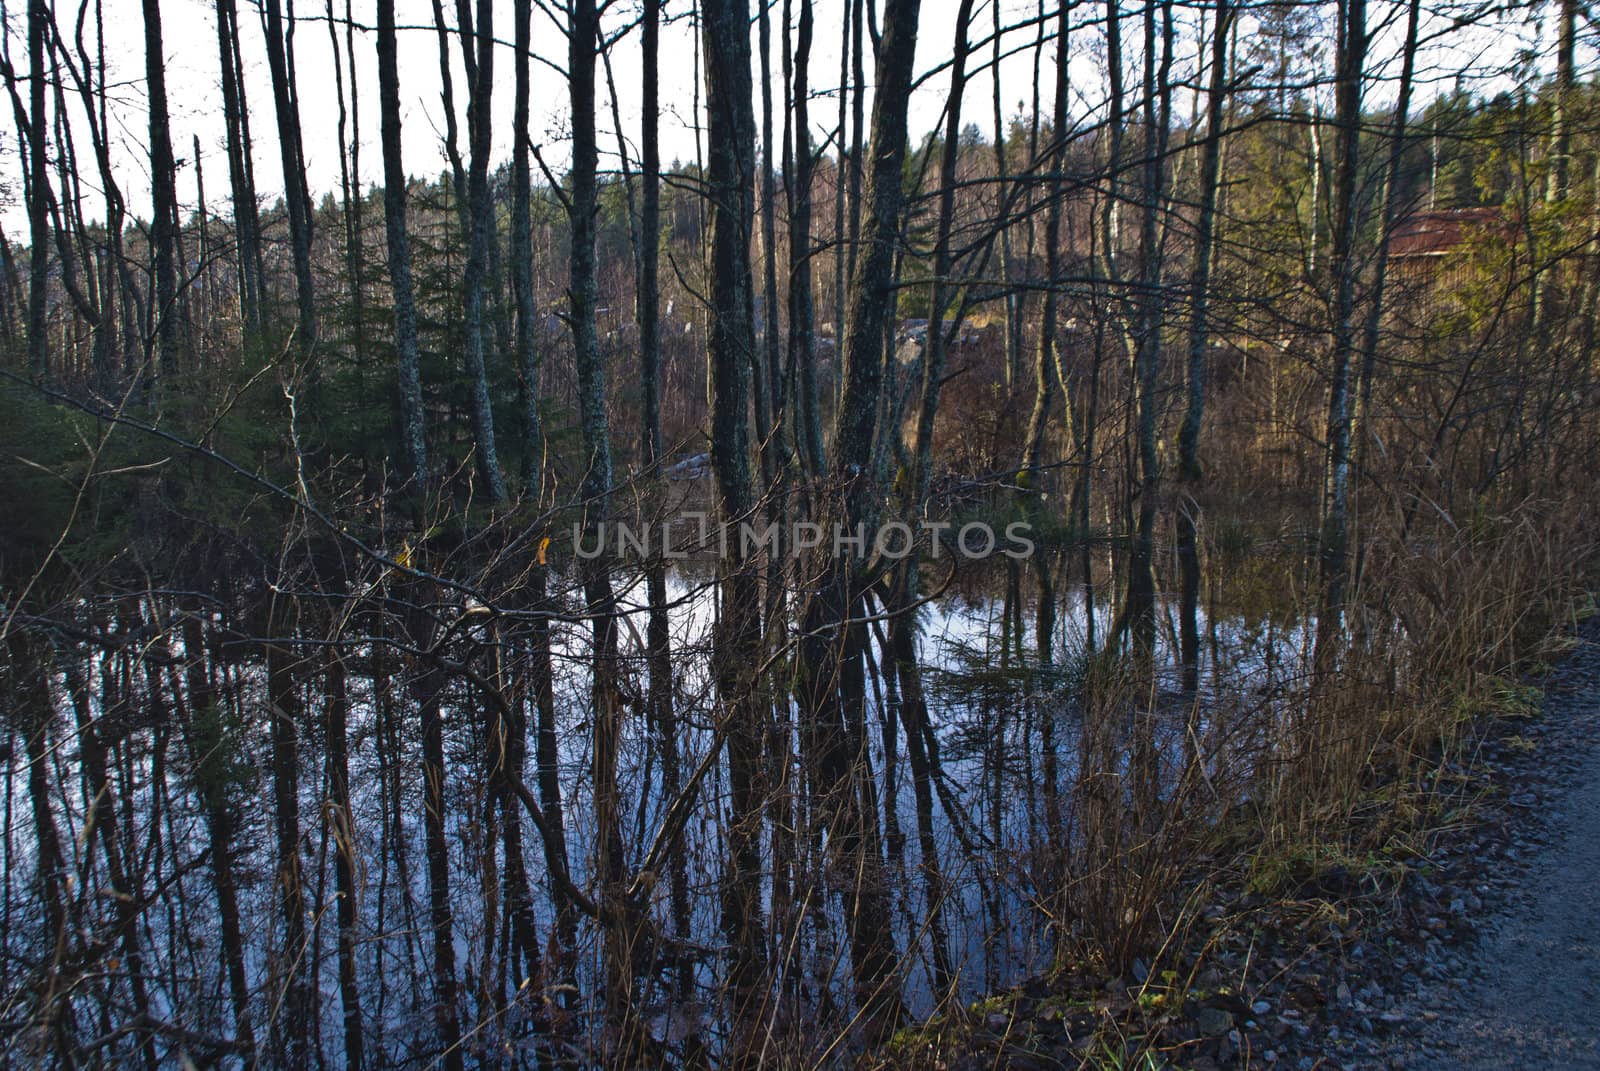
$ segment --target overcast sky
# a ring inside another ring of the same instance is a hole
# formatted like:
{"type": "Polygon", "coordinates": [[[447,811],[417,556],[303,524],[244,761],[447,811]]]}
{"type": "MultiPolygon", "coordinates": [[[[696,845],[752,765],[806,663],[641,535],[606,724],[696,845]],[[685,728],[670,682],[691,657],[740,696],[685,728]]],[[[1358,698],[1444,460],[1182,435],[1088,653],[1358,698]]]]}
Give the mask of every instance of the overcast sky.
{"type": "MultiPolygon", "coordinates": [[[[196,200],[192,137],[199,136],[212,212],[226,210],[227,182],[214,8],[202,0],[162,0],[172,141],[180,160],[179,193],[186,215],[196,200]]],[[[148,218],[149,198],[141,0],[103,0],[113,102],[117,175],[132,212],[148,218]]],[[[429,0],[397,0],[405,165],[414,176],[436,177],[445,166],[437,43],[429,0]]],[[[294,44],[310,185],[315,198],[339,187],[336,72],[324,2],[297,0],[294,44]]],[[[662,152],[665,160],[694,158],[695,46],[691,0],[667,0],[661,52],[662,152]]],[[[533,138],[557,174],[565,165],[567,132],[566,43],[561,27],[535,8],[533,84],[533,138]]],[[[272,100],[258,9],[250,0],[238,2],[259,192],[271,201],[284,185],[273,132],[272,100]]],[[[999,0],[1002,25],[1020,27],[1004,36],[1001,99],[1007,117],[1033,105],[1037,0],[999,0]]],[[[821,141],[836,123],[842,0],[816,0],[817,25],[811,63],[813,135],[821,141]]],[[[1538,48],[1539,26],[1497,23],[1494,33],[1455,33],[1435,52],[1430,69],[1489,71],[1523,44],[1538,48]]],[[[357,30],[356,84],[361,97],[361,183],[369,189],[379,177],[375,32],[357,30]]],[[[1102,103],[1100,68],[1103,49],[1098,26],[1084,26],[1072,34],[1073,113],[1082,122],[1102,103]]],[[[612,64],[624,134],[636,148],[641,106],[640,45],[636,31],[613,47],[612,64]]],[[[957,0],[923,0],[916,69],[925,73],[949,60],[957,0]]],[[[5,108],[7,136],[0,150],[0,174],[5,182],[0,220],[12,242],[27,242],[14,126],[5,108]]],[[[514,69],[511,48],[506,44],[496,51],[494,159],[509,158],[514,69]]],[[[913,95],[911,129],[919,135],[940,122],[949,76],[937,71],[913,95]]],[[[968,87],[962,119],[992,129],[993,83],[987,70],[968,87]]],[[[5,0],[7,44],[14,64],[26,67],[24,0],[5,0]]],[[[1195,12],[1182,10],[1176,76],[1191,79],[1196,61],[1195,12]]],[[[601,67],[602,167],[616,167],[616,139],[601,67]]],[[[1048,112],[1053,86],[1054,42],[1043,47],[1039,97],[1048,112]]],[[[514,29],[512,0],[496,0],[495,36],[509,42],[514,29]]],[[[987,0],[976,0],[972,38],[988,38],[995,14],[987,0]]],[[[781,4],[773,8],[773,79],[781,97],[781,4]]],[[[619,0],[606,26],[614,34],[638,16],[636,0],[619,0]]],[[[451,51],[465,153],[465,82],[456,48],[451,51]]],[[[1374,45],[1372,62],[1379,74],[1399,41],[1391,31],[1374,45]]],[[[86,216],[103,217],[92,168],[86,168],[86,216]]],[[[353,0],[352,17],[359,26],[375,25],[375,0],[353,0]]],[[[79,0],[55,0],[62,31],[71,34],[79,0]]],[[[74,122],[80,159],[90,159],[87,129],[74,122]]],[[[1099,5],[1081,5],[1073,21],[1098,19],[1099,5]]],[[[1399,9],[1376,3],[1371,18],[1381,24],[1399,9]]],[[[1124,32],[1130,56],[1140,43],[1136,23],[1124,32]]],[[[1454,82],[1447,77],[1422,88],[1421,98],[1454,82]]],[[[334,0],[336,19],[344,18],[344,0],[334,0]]],[[[775,104],[775,132],[781,137],[781,114],[775,104]]],[[[1241,24],[1248,45],[1254,23],[1241,24]]],[[[986,63],[991,53],[985,42],[979,58],[986,63]]],[[[1189,114],[1182,99],[1174,110],[1189,114]]]]}

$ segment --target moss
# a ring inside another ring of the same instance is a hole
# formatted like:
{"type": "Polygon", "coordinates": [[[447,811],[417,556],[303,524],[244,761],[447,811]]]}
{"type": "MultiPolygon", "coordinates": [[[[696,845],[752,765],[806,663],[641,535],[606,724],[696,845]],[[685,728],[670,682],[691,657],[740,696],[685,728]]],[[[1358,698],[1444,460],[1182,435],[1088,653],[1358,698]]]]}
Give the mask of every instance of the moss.
{"type": "Polygon", "coordinates": [[[1409,866],[1402,857],[1412,854],[1403,841],[1391,839],[1378,849],[1364,852],[1336,842],[1293,842],[1275,850],[1265,849],[1251,856],[1245,887],[1247,892],[1263,896],[1289,895],[1296,893],[1339,890],[1322,887],[1360,884],[1370,878],[1391,882],[1399,881],[1409,866]]]}
{"type": "Polygon", "coordinates": [[[1015,1003],[1015,995],[1010,993],[1003,993],[986,997],[976,1001],[969,1005],[968,1010],[974,1016],[985,1016],[997,1013],[1011,1014],[1015,1003]]]}

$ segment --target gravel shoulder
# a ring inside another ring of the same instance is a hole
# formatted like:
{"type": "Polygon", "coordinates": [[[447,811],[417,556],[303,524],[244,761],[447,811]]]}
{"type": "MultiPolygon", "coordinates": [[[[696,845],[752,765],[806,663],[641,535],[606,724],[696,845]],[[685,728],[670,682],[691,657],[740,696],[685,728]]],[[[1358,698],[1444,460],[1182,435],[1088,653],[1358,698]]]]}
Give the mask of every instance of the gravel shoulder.
{"type": "Polygon", "coordinates": [[[1546,684],[1546,701],[1535,752],[1557,765],[1551,784],[1514,791],[1509,798],[1527,828],[1519,829],[1516,814],[1506,832],[1513,880],[1484,919],[1452,979],[1410,993],[1404,1003],[1424,1025],[1402,1048],[1403,1066],[1414,1071],[1600,1068],[1600,632],[1592,621],[1578,633],[1579,645],[1546,684]]]}

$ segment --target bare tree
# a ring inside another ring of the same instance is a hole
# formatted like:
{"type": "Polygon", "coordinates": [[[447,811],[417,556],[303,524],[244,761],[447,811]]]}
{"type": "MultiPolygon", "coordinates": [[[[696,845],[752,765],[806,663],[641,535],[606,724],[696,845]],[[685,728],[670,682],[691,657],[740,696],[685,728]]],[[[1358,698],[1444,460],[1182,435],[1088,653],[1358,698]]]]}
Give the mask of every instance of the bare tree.
{"type": "MultiPolygon", "coordinates": [[[[661,425],[661,342],[660,275],[661,229],[660,198],[662,181],[659,142],[659,73],[662,6],[659,0],[644,0],[641,38],[643,93],[637,318],[639,330],[641,395],[641,464],[647,476],[659,475],[664,449],[661,425]]],[[[658,552],[646,565],[648,617],[645,638],[648,667],[647,700],[650,722],[659,742],[663,794],[674,798],[682,786],[679,727],[676,715],[666,565],[658,552]]],[[[690,940],[691,910],[686,862],[681,839],[673,847],[669,884],[673,937],[681,943],[690,940]]],[[[676,964],[678,998],[689,998],[695,974],[689,958],[681,955],[676,964]]]]}
{"type": "Polygon", "coordinates": [[[175,183],[176,171],[168,115],[160,4],[158,0],[143,0],[146,79],[149,91],[149,123],[153,211],[151,239],[154,250],[155,295],[154,306],[159,344],[159,361],[164,371],[170,372],[176,369],[182,323],[177,302],[177,253],[178,213],[175,183]]]}
{"type": "Polygon", "coordinates": [[[261,229],[248,132],[248,104],[242,75],[238,41],[238,22],[235,0],[215,0],[219,55],[220,80],[227,133],[227,149],[237,257],[240,301],[244,322],[251,331],[259,332],[263,327],[266,283],[261,241],[261,229]]]}
{"type": "Polygon", "coordinates": [[[401,438],[409,476],[420,491],[428,483],[428,465],[414,291],[406,212],[407,180],[402,161],[402,141],[394,0],[378,0],[377,11],[381,141],[385,182],[384,199],[389,277],[394,312],[396,359],[401,406],[401,438]]]}
{"type": "Polygon", "coordinates": [[[1123,626],[1131,630],[1136,645],[1147,650],[1153,645],[1155,601],[1154,534],[1159,505],[1161,467],[1158,443],[1160,415],[1164,406],[1161,392],[1162,338],[1166,303],[1163,288],[1164,240],[1161,221],[1165,208],[1166,152],[1170,114],[1170,73],[1173,45],[1173,17],[1170,3],[1161,5],[1161,33],[1157,31],[1157,4],[1147,5],[1144,12],[1144,85],[1141,105],[1144,142],[1140,186],[1139,272],[1135,308],[1133,383],[1137,413],[1138,520],[1130,545],[1128,582],[1123,626]]]}
{"type": "MultiPolygon", "coordinates": [[[[899,997],[875,814],[865,808],[864,682],[860,671],[862,628],[851,621],[862,593],[856,562],[829,558],[822,564],[820,592],[806,631],[812,637],[803,656],[812,667],[807,707],[819,749],[815,758],[824,815],[836,845],[837,863],[849,875],[845,898],[857,999],[867,1023],[879,1030],[898,1017],[899,997]]],[[[903,202],[902,171],[906,151],[907,115],[920,0],[891,0],[884,9],[878,56],[872,124],[872,167],[868,170],[859,257],[851,281],[847,333],[844,339],[841,401],[834,420],[832,470],[844,501],[838,519],[851,532],[874,516],[870,478],[884,373],[885,325],[895,305],[894,268],[903,202]]]]}
{"type": "MultiPolygon", "coordinates": [[[[568,72],[573,138],[567,202],[571,235],[568,300],[576,366],[584,471],[579,487],[585,536],[602,546],[613,476],[609,423],[606,408],[606,375],[598,344],[595,230],[598,158],[595,93],[596,56],[600,46],[599,17],[594,0],[574,0],[568,9],[568,72]]],[[[628,927],[618,919],[633,916],[627,899],[617,767],[623,701],[618,690],[618,643],[615,597],[606,553],[585,560],[583,581],[586,615],[592,623],[592,690],[594,737],[591,763],[595,826],[595,870],[602,895],[615,911],[605,930],[606,1013],[620,1028],[624,1045],[632,1038],[632,955],[628,927]]]]}
{"type": "Polygon", "coordinates": [[[472,402],[471,407],[475,464],[486,495],[496,504],[506,499],[507,493],[499,463],[485,349],[489,326],[485,316],[485,294],[495,213],[488,185],[488,172],[492,133],[493,52],[493,6],[491,0],[478,0],[475,27],[466,0],[458,0],[461,43],[469,84],[468,115],[470,154],[466,191],[469,230],[464,278],[464,312],[463,323],[466,370],[471,382],[472,402]]]}
{"type": "MultiPolygon", "coordinates": [[[[47,326],[49,259],[51,232],[49,216],[50,182],[46,146],[46,81],[41,75],[45,68],[46,38],[50,18],[48,0],[30,0],[28,11],[28,48],[30,69],[34,74],[29,83],[29,110],[25,116],[12,88],[19,126],[25,130],[29,180],[26,192],[30,227],[30,257],[27,337],[29,371],[36,380],[45,380],[49,374],[47,326]]],[[[8,83],[15,84],[7,63],[8,83]]]]}
{"type": "MultiPolygon", "coordinates": [[[[1215,11],[1206,104],[1206,126],[1198,177],[1198,210],[1189,288],[1189,327],[1187,343],[1186,404],[1178,441],[1180,478],[1191,489],[1203,479],[1199,446],[1204,413],[1208,356],[1211,341],[1209,309],[1224,113],[1228,88],[1227,47],[1236,12],[1227,0],[1218,0],[1215,11]]],[[[1176,508],[1178,554],[1181,572],[1180,643],[1187,688],[1196,688],[1199,651],[1198,604],[1201,577],[1198,546],[1199,505],[1192,493],[1185,494],[1176,508]]]]}
{"type": "Polygon", "coordinates": [[[284,180],[284,197],[289,223],[298,311],[297,342],[302,354],[311,354],[317,340],[316,298],[312,273],[311,257],[313,225],[298,105],[293,88],[293,79],[280,0],[265,0],[263,7],[263,31],[265,35],[277,125],[278,145],[284,180]]]}
{"type": "Polygon", "coordinates": [[[789,19],[785,17],[785,66],[792,64],[791,108],[792,114],[784,169],[788,202],[789,281],[788,306],[790,389],[797,411],[793,424],[806,472],[820,474],[825,464],[816,373],[815,310],[811,266],[813,254],[811,232],[815,155],[811,143],[809,111],[809,64],[814,25],[812,0],[801,0],[797,35],[792,52],[789,46],[789,19]]]}
{"type": "Polygon", "coordinates": [[[266,649],[271,746],[271,765],[277,861],[276,883],[283,929],[281,942],[277,943],[274,975],[281,1011],[272,1019],[274,1048],[282,1065],[297,1070],[311,1065],[309,1030],[315,1014],[314,993],[308,974],[306,915],[301,839],[298,768],[300,749],[299,721],[303,711],[291,644],[295,628],[294,609],[287,599],[273,601],[269,610],[268,635],[273,637],[266,649]]]}
{"type": "Polygon", "coordinates": [[[1360,227],[1358,194],[1361,123],[1362,83],[1368,41],[1365,0],[1342,0],[1339,7],[1334,120],[1338,134],[1334,160],[1331,206],[1332,239],[1329,268],[1331,275],[1331,373],[1328,398],[1325,510],[1319,544],[1323,596],[1317,624],[1316,661],[1320,670],[1331,670],[1342,633],[1348,571],[1349,519],[1349,482],[1352,411],[1350,368],[1356,348],[1357,235],[1360,227]]]}
{"type": "MultiPolygon", "coordinates": [[[[757,367],[750,254],[754,210],[755,145],[748,6],[741,0],[711,0],[702,4],[708,123],[708,194],[711,210],[710,404],[712,415],[711,455],[717,478],[720,521],[732,527],[749,518],[755,507],[749,414],[752,387],[759,394],[763,385],[750,374],[757,367]]],[[[732,540],[725,569],[716,655],[720,721],[725,721],[732,800],[729,834],[729,865],[722,905],[723,927],[733,951],[731,975],[735,1021],[745,1030],[755,1009],[764,947],[761,888],[761,771],[763,724],[756,698],[754,673],[760,645],[759,579],[740,539],[732,540]]],[[[743,1063],[747,1035],[741,1035],[736,1060],[743,1063]]]]}

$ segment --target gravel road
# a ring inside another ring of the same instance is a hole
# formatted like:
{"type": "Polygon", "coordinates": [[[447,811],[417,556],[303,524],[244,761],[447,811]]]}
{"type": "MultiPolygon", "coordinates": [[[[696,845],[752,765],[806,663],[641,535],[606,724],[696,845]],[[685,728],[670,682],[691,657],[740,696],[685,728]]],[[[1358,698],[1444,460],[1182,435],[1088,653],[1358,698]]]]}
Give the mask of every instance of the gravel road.
{"type": "Polygon", "coordinates": [[[1413,1071],[1539,1071],[1543,1069],[1600,1069],[1600,631],[1592,620],[1579,634],[1580,645],[1560,667],[1548,687],[1545,720],[1564,723],[1561,742],[1579,752],[1558,793],[1546,799],[1542,814],[1529,819],[1547,824],[1543,847],[1527,858],[1517,888],[1483,925],[1467,959],[1467,970],[1450,985],[1431,990],[1431,1007],[1414,1010],[1438,1013],[1420,1033],[1410,1038],[1395,1062],[1413,1071]]]}

